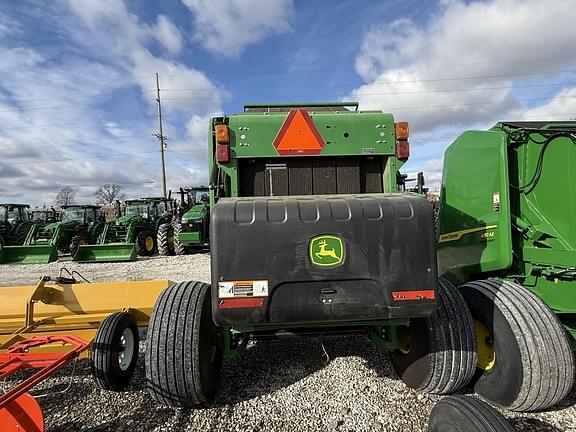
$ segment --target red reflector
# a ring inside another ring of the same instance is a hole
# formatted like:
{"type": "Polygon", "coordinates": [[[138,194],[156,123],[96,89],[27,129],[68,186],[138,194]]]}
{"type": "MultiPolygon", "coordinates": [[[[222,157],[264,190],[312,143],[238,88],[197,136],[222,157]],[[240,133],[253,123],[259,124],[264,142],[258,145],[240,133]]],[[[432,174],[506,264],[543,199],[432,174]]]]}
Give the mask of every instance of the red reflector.
{"type": "Polygon", "coordinates": [[[279,132],[274,140],[273,144],[277,151],[281,155],[315,155],[320,154],[325,144],[325,142],[315,126],[307,111],[302,109],[296,109],[290,111],[279,132]]]}
{"type": "Polygon", "coordinates": [[[222,163],[226,163],[230,161],[229,149],[228,145],[222,144],[217,144],[216,149],[216,158],[217,162],[222,163]]]}
{"type": "Polygon", "coordinates": [[[262,307],[264,300],[262,297],[257,297],[253,298],[240,298],[222,299],[219,304],[219,309],[243,308],[254,307],[262,307]]]}
{"type": "Polygon", "coordinates": [[[409,143],[408,140],[398,140],[396,143],[396,156],[398,160],[404,161],[408,160],[410,153],[409,143]]]}
{"type": "Polygon", "coordinates": [[[424,299],[431,300],[435,299],[435,290],[417,290],[415,291],[398,291],[392,292],[392,296],[395,301],[416,300],[420,300],[424,299]]]}

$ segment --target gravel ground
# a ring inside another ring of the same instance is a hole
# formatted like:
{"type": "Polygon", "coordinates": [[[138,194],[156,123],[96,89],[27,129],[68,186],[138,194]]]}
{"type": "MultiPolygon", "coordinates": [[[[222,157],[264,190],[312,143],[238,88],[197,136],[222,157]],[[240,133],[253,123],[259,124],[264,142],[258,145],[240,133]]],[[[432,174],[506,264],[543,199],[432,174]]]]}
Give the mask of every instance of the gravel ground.
{"type": "MultiPolygon", "coordinates": [[[[438,397],[420,394],[405,387],[395,374],[387,353],[376,348],[364,337],[328,337],[321,339],[252,342],[239,358],[224,361],[220,390],[212,404],[195,410],[178,410],[159,406],[149,398],[145,389],[145,374],[141,355],[132,386],[124,393],[107,392],[96,388],[91,379],[89,361],[78,361],[73,372],[71,364],[57,376],[46,381],[36,388],[35,393],[48,395],[39,399],[46,417],[47,431],[285,431],[425,431],[429,414],[438,397]]],[[[88,279],[96,281],[131,279],[167,278],[175,281],[198,280],[209,282],[209,254],[197,254],[183,257],[142,259],[131,263],[81,264],[65,262],[31,266],[0,266],[0,285],[32,284],[41,275],[56,275],[61,266],[78,271],[88,279]]],[[[576,431],[576,392],[572,392],[560,405],[544,413],[526,414],[503,412],[518,431],[576,431]]]]}

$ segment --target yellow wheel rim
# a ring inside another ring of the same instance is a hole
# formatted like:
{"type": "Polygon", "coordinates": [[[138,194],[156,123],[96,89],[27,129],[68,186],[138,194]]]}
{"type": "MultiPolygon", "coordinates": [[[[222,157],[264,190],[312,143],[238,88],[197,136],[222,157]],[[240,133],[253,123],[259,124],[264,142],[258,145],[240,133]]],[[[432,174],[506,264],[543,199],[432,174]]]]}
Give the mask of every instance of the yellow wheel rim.
{"type": "Polygon", "coordinates": [[[148,236],[146,239],[145,244],[146,249],[149,253],[150,252],[153,250],[154,246],[154,240],[152,237],[148,236]]]}
{"type": "Polygon", "coordinates": [[[407,328],[401,328],[398,332],[398,349],[401,353],[406,355],[410,352],[411,348],[411,343],[410,330],[407,328]]]}
{"type": "Polygon", "coordinates": [[[86,243],[87,242],[83,239],[82,238],[79,242],[79,245],[85,245],[86,243]]]}
{"type": "Polygon", "coordinates": [[[172,250],[174,249],[174,235],[172,234],[167,236],[167,244],[169,249],[172,250]]]}
{"type": "Polygon", "coordinates": [[[478,368],[488,371],[494,367],[495,361],[495,353],[493,340],[492,336],[486,327],[479,321],[475,319],[475,326],[477,347],[478,359],[478,368]]]}

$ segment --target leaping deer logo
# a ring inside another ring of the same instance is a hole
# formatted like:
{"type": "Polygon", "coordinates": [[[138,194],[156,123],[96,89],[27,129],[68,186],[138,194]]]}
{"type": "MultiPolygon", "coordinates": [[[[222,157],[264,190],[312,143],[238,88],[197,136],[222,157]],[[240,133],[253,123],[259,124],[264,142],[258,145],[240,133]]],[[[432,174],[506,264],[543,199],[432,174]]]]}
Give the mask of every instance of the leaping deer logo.
{"type": "Polygon", "coordinates": [[[344,260],[345,252],[343,239],[336,235],[322,235],[311,239],[310,244],[309,256],[312,264],[323,267],[330,267],[340,265],[344,260]]]}
{"type": "Polygon", "coordinates": [[[335,249],[334,248],[330,249],[326,249],[327,244],[327,240],[321,240],[318,244],[320,249],[318,253],[317,251],[315,254],[318,258],[322,259],[324,257],[331,257],[336,259],[339,260],[340,258],[336,253],[335,249]]]}

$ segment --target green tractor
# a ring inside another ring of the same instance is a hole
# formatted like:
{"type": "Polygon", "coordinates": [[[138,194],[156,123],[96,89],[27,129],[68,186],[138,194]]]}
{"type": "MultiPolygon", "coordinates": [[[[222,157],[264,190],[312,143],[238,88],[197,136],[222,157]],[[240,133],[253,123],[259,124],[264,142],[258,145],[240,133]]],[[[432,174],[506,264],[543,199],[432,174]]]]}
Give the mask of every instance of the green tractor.
{"type": "Polygon", "coordinates": [[[164,405],[192,407],[207,403],[216,393],[223,358],[239,355],[249,340],[307,336],[349,335],[364,336],[391,352],[392,363],[401,379],[410,387],[427,392],[443,394],[454,392],[469,383],[476,370],[477,357],[472,317],[460,292],[449,281],[437,279],[436,241],[432,207],[423,194],[403,192],[405,180],[399,171],[409,156],[409,124],[395,121],[392,115],[378,111],[359,111],[357,103],[250,105],[239,115],[211,118],[209,139],[211,284],[185,281],[168,287],[157,299],[149,324],[146,346],[146,374],[151,397],[164,405]]]}
{"type": "Polygon", "coordinates": [[[467,131],[454,141],[445,152],[440,204],[438,258],[440,274],[459,286],[475,321],[478,356],[478,370],[474,383],[475,392],[495,404],[510,410],[521,411],[543,410],[556,404],[571,391],[574,381],[574,360],[572,351],[576,343],[576,121],[563,122],[502,122],[487,131],[467,131]]]}
{"type": "Polygon", "coordinates": [[[30,205],[22,204],[0,204],[0,247],[14,245],[19,245],[23,244],[30,230],[34,224],[30,219],[28,211],[30,205]]]}
{"type": "MultiPolygon", "coordinates": [[[[9,246],[4,249],[1,264],[38,264],[52,262],[58,260],[58,253],[69,253],[74,257],[80,245],[96,240],[104,228],[105,224],[103,217],[100,213],[100,207],[96,205],[67,205],[61,207],[61,212],[58,221],[50,223],[35,223],[21,246],[9,246]]],[[[44,211],[44,220],[51,220],[56,217],[53,210],[44,211]]]]}
{"type": "Polygon", "coordinates": [[[209,205],[209,188],[205,186],[197,186],[199,187],[180,188],[181,201],[180,206],[177,212],[178,216],[173,218],[171,223],[165,223],[159,226],[157,239],[158,251],[160,255],[182,255],[192,248],[200,249],[208,244],[209,234],[209,220],[210,216],[209,205]]]}
{"type": "Polygon", "coordinates": [[[60,212],[56,211],[56,209],[52,207],[53,208],[34,208],[29,210],[29,219],[33,222],[37,224],[44,225],[55,222],[59,221],[60,217],[60,212]]]}
{"type": "Polygon", "coordinates": [[[163,223],[169,223],[172,219],[172,214],[174,209],[173,200],[169,198],[140,198],[142,199],[126,200],[122,214],[117,218],[107,223],[99,237],[95,242],[80,246],[78,252],[74,257],[74,261],[85,262],[99,262],[132,261],[138,256],[152,256],[156,249],[156,240],[158,229],[163,223]]]}

